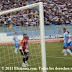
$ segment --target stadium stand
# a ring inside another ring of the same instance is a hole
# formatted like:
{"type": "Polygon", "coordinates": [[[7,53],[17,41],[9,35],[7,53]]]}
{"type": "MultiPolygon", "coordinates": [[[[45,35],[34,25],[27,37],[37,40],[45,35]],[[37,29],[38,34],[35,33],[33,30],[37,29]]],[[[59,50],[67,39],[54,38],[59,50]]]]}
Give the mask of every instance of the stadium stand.
{"type": "MultiPolygon", "coordinates": [[[[68,28],[66,29],[70,31],[71,34],[72,32],[72,28],[71,30],[72,26],[71,28],[72,20],[72,5],[71,0],[65,0],[67,1],[63,0],[0,0],[0,11],[2,11],[11,9],[20,7],[28,5],[35,3],[37,3],[41,1],[43,1],[44,11],[44,16],[45,30],[45,34],[46,36],[50,34],[50,35],[55,34],[61,34],[63,33],[62,29],[63,27],[68,28]],[[68,23],[68,27],[67,25],[68,23]]],[[[14,32],[17,31],[18,33],[18,35],[22,35],[23,32],[24,34],[24,32],[28,34],[28,37],[32,32],[34,36],[35,35],[39,35],[40,31],[39,30],[39,14],[38,10],[39,12],[38,8],[33,8],[35,9],[28,9],[24,11],[18,11],[14,13],[3,15],[0,16],[0,33],[3,32],[1,33],[6,33],[5,37],[6,36],[10,36],[14,35],[14,32]],[[32,27],[35,26],[34,28],[32,27]],[[35,29],[36,26],[36,31],[35,29]]],[[[47,37],[50,38],[50,37],[51,36],[47,37]]]]}
{"type": "MultiPolygon", "coordinates": [[[[45,0],[43,1],[44,9],[44,14],[45,24],[48,25],[51,23],[54,24],[59,24],[57,25],[62,24],[72,24],[72,5],[70,0],[65,0],[67,1],[63,0],[45,0]]],[[[35,8],[34,10],[32,9],[28,11],[23,12],[25,11],[19,11],[15,13],[13,13],[13,18],[12,16],[11,18],[9,13],[6,18],[6,15],[1,15],[0,18],[0,27],[3,23],[5,25],[12,24],[18,26],[24,26],[29,25],[27,26],[36,25],[34,22],[35,21],[37,21],[37,27],[39,25],[38,22],[39,22],[38,17],[38,10],[35,11],[35,8]],[[31,14],[27,17],[22,15],[25,14],[31,14]],[[34,16],[30,16],[33,14],[37,14],[34,16]],[[17,17],[15,17],[16,14],[17,17]],[[27,22],[28,20],[29,22],[30,23],[27,22]],[[18,18],[18,22],[17,20],[18,18]]],[[[12,8],[16,8],[28,5],[29,4],[31,4],[36,3],[42,1],[40,0],[1,0],[0,3],[0,11],[7,10],[12,8]]]]}

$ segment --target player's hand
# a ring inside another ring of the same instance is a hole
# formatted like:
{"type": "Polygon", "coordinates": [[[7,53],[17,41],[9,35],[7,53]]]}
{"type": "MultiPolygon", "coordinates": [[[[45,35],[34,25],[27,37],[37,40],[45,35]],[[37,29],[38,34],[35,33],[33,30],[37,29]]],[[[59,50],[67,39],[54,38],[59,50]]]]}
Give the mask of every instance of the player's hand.
{"type": "Polygon", "coordinates": [[[22,50],[22,46],[20,46],[19,49],[22,50]]]}
{"type": "Polygon", "coordinates": [[[25,52],[29,52],[29,50],[25,49],[25,52]]]}

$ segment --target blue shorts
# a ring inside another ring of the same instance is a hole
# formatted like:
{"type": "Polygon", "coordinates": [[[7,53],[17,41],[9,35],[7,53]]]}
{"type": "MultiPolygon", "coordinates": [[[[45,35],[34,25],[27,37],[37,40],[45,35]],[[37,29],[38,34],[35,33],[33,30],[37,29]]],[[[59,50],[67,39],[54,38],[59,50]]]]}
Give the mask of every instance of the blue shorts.
{"type": "Polygon", "coordinates": [[[68,47],[68,43],[64,43],[64,47],[68,47]]]}
{"type": "Polygon", "coordinates": [[[68,43],[68,46],[72,46],[72,41],[68,43]]]}
{"type": "MultiPolygon", "coordinates": [[[[68,43],[68,46],[72,46],[72,41],[68,43]]],[[[69,49],[72,51],[72,48],[69,49]]]]}
{"type": "Polygon", "coordinates": [[[19,47],[19,45],[16,41],[15,46],[15,47],[19,47]]]}

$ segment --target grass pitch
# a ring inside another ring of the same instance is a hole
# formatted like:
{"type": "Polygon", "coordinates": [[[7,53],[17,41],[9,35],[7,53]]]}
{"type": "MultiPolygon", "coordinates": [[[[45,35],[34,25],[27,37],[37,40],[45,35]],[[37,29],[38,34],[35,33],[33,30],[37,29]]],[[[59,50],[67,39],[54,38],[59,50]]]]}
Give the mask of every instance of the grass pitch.
{"type": "MultiPolygon", "coordinates": [[[[0,46],[0,72],[41,72],[41,70],[39,70],[39,67],[41,67],[41,48],[39,43],[37,44],[29,44],[29,48],[28,46],[29,50],[30,56],[28,63],[30,66],[26,68],[23,69],[27,69],[31,69],[32,70],[18,70],[19,67],[21,69],[22,67],[22,59],[23,57],[20,53],[18,49],[18,54],[15,54],[14,51],[15,48],[14,45],[6,45],[0,46]],[[14,67],[18,67],[16,71],[14,68],[14,67]]],[[[64,68],[65,67],[70,69],[72,66],[72,56],[69,55],[69,54],[65,57],[63,53],[62,54],[63,46],[63,42],[53,42],[51,43],[46,43],[46,53],[47,67],[48,68],[47,72],[72,72],[72,70],[55,70],[56,67],[60,68],[64,68]]]]}

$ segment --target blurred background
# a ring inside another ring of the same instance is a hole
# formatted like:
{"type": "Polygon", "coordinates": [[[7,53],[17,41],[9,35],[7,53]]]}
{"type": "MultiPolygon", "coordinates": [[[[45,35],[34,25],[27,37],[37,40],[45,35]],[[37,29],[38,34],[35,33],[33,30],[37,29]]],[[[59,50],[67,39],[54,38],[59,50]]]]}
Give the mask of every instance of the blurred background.
{"type": "MultiPolygon", "coordinates": [[[[45,31],[45,35],[51,35],[49,34],[53,35],[51,34],[57,35],[55,34],[60,35],[64,34],[63,33],[62,29],[65,27],[71,34],[72,32],[72,0],[0,0],[0,11],[8,10],[11,9],[20,7],[36,3],[41,2],[43,2],[44,12],[44,19],[45,31]]],[[[0,33],[7,33],[7,35],[13,35],[16,30],[20,36],[22,33],[27,33],[29,36],[32,32],[34,36],[35,34],[38,35],[39,31],[39,11],[38,7],[35,7],[35,8],[23,10],[12,13],[7,14],[3,15],[0,16],[0,33]]]]}

